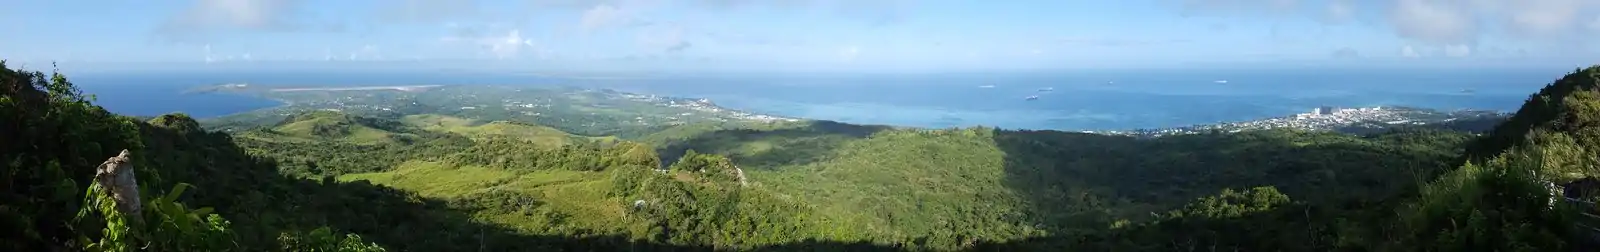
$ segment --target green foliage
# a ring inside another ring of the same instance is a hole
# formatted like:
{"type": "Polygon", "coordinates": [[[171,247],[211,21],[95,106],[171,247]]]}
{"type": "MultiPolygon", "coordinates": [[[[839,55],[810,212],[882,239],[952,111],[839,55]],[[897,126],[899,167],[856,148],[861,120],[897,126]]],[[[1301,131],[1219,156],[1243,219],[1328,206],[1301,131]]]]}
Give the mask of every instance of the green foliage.
{"type": "Polygon", "coordinates": [[[77,231],[67,225],[67,220],[82,207],[83,193],[89,185],[87,178],[99,162],[123,149],[139,149],[138,128],[131,120],[115,116],[90,102],[64,75],[16,70],[7,67],[0,61],[0,163],[4,164],[4,173],[0,175],[0,221],[8,227],[0,235],[5,242],[0,244],[0,250],[23,251],[51,250],[67,246],[66,242],[77,238],[77,231]]]}
{"type": "Polygon", "coordinates": [[[1425,187],[1419,199],[1401,210],[1404,226],[1400,238],[1391,247],[1398,249],[1430,251],[1492,250],[1501,251],[1553,251],[1596,245],[1593,230],[1576,228],[1581,219],[1570,206],[1553,194],[1553,184],[1599,175],[1595,147],[1600,145],[1600,120],[1595,116],[1600,110],[1600,66],[1576,71],[1547,86],[1532,96],[1514,116],[1468,147],[1464,165],[1425,187]]]}
{"type": "Polygon", "coordinates": [[[1536,93],[1532,94],[1513,116],[1486,135],[1467,147],[1466,157],[1475,162],[1483,162],[1517,146],[1524,144],[1524,140],[1536,129],[1542,128],[1566,132],[1574,132],[1585,128],[1594,129],[1581,123],[1572,123],[1578,121],[1592,121],[1595,114],[1578,112],[1575,108],[1590,107],[1582,104],[1597,102],[1593,99],[1575,98],[1580,95],[1591,96],[1579,93],[1591,93],[1600,87],[1600,65],[1579,69],[1549,84],[1536,93]]]}
{"type": "Polygon", "coordinates": [[[470,148],[451,155],[448,161],[459,166],[482,166],[502,169],[523,171],[544,170],[601,171],[611,167],[630,165],[653,167],[660,167],[660,160],[648,146],[634,143],[622,143],[609,146],[601,146],[597,144],[568,145],[552,149],[544,149],[537,144],[515,139],[495,137],[480,140],[470,148]]]}
{"type": "Polygon", "coordinates": [[[739,181],[737,167],[727,158],[722,156],[710,154],[701,154],[690,150],[685,153],[678,161],[668,168],[668,170],[687,173],[694,173],[707,182],[722,183],[735,183],[739,181]]]}
{"type": "Polygon", "coordinates": [[[1231,189],[1224,189],[1219,195],[1203,197],[1179,210],[1175,210],[1164,217],[1170,219],[1197,218],[1208,219],[1236,218],[1248,215],[1272,210],[1276,207],[1289,203],[1289,197],[1280,193],[1275,187],[1258,187],[1243,191],[1235,191],[1231,189]]]}
{"type": "Polygon", "coordinates": [[[700,250],[862,250],[866,249],[1052,251],[1368,251],[1557,250],[1583,247],[1572,209],[1552,202],[1548,184],[1597,175],[1595,145],[1600,143],[1600,94],[1593,85],[1600,70],[1582,70],[1543,90],[1517,115],[1460,153],[1471,135],[1428,129],[1398,129],[1359,135],[1288,130],[1205,134],[1145,139],[1059,132],[972,128],[933,130],[851,125],[831,122],[692,124],[661,128],[663,108],[642,112],[641,102],[621,102],[608,90],[541,93],[547,99],[573,101],[548,114],[514,113],[512,106],[491,106],[450,99],[470,94],[494,101],[514,99],[521,91],[483,93],[457,88],[421,94],[385,93],[383,98],[406,104],[381,113],[315,111],[290,115],[269,126],[227,134],[204,131],[187,115],[166,115],[142,122],[110,114],[86,101],[62,76],[9,70],[0,75],[0,159],[7,169],[0,181],[0,225],[23,227],[4,231],[0,250],[174,250],[409,251],[700,250]],[[143,216],[119,216],[87,179],[95,163],[119,149],[132,149],[143,190],[153,195],[143,216]],[[644,143],[576,136],[548,129],[541,124],[585,135],[615,134],[644,143]],[[438,107],[475,106],[443,114],[438,107]]]}
{"type": "Polygon", "coordinates": [[[240,133],[232,140],[252,153],[277,160],[283,173],[301,177],[312,177],[387,170],[402,162],[425,157],[439,157],[464,151],[473,145],[473,140],[457,135],[422,131],[388,120],[350,116],[336,112],[321,111],[291,116],[279,125],[345,125],[343,127],[360,127],[362,131],[376,131],[368,135],[388,136],[390,141],[350,141],[343,137],[320,137],[313,135],[285,133],[284,126],[273,128],[249,130],[240,133]]]}
{"type": "MultiPolygon", "coordinates": [[[[1153,221],[1150,212],[1166,212],[1216,191],[1239,186],[1270,186],[1302,200],[1294,210],[1313,209],[1316,214],[1267,212],[1262,222],[1238,222],[1238,228],[1288,222],[1296,225],[1273,224],[1280,233],[1264,233],[1260,236],[1239,236],[1240,240],[1268,237],[1277,239],[1289,229],[1299,238],[1332,236],[1341,231],[1352,233],[1350,238],[1371,230],[1335,229],[1339,218],[1367,218],[1354,210],[1390,204],[1387,200],[1415,193],[1418,178],[1435,174],[1457,154],[1456,145],[1468,139],[1465,134],[1425,130],[1405,130],[1367,136],[1291,131],[1275,131],[1167,137],[1149,140],[1049,131],[1015,131],[981,128],[939,130],[885,130],[857,138],[848,138],[809,162],[751,160],[763,156],[735,155],[733,159],[759,188],[812,205],[816,215],[838,218],[835,225],[851,231],[824,237],[942,250],[1039,237],[1097,237],[1115,223],[1141,223],[1153,221]],[[1313,217],[1330,220],[1309,225],[1313,217]]],[[[1133,241],[1178,234],[1174,231],[1167,233],[1132,232],[1117,239],[1133,241]]],[[[1229,223],[1187,225],[1185,231],[1200,231],[1229,223]]],[[[690,151],[675,165],[697,163],[690,151]]],[[[1064,249],[1105,245],[1098,242],[1055,248],[1064,249]]],[[[1332,249],[1331,242],[1309,247],[1282,248],[1332,249]]],[[[711,150],[740,150],[736,148],[711,146],[711,150]]],[[[729,147],[743,145],[738,142],[726,142],[729,147]]]]}
{"type": "MultiPolygon", "coordinates": [[[[710,245],[721,248],[748,249],[763,245],[776,245],[788,242],[794,242],[796,238],[816,236],[806,231],[817,229],[815,225],[826,221],[821,219],[813,219],[803,214],[804,207],[798,204],[788,203],[767,197],[761,193],[750,192],[734,184],[723,184],[715,186],[703,186],[700,180],[683,181],[669,175],[631,173],[637,175],[644,175],[636,193],[630,194],[629,199],[637,199],[637,203],[631,202],[628,217],[633,223],[631,236],[642,237],[653,242],[685,246],[710,245]]],[[[711,166],[691,167],[687,165],[674,165],[674,172],[685,175],[690,170],[697,171],[716,169],[715,162],[698,164],[711,166]]],[[[716,156],[691,154],[700,159],[721,159],[716,156]]]]}
{"type": "Polygon", "coordinates": [[[283,233],[279,238],[282,251],[323,252],[380,252],[388,250],[373,243],[364,243],[361,237],[356,234],[347,234],[342,237],[335,235],[328,227],[322,227],[307,233],[302,234],[298,233],[283,233]]]}
{"type": "Polygon", "coordinates": [[[1409,234],[1400,245],[1419,251],[1452,251],[1475,250],[1510,251],[1561,251],[1571,246],[1566,238],[1573,237],[1571,213],[1566,213],[1566,204],[1561,204],[1537,174],[1541,164],[1539,155],[1520,148],[1507,153],[1485,165],[1468,164],[1430,184],[1423,191],[1421,199],[1402,214],[1409,234]]]}
{"type": "Polygon", "coordinates": [[[47,82],[43,73],[14,70],[0,65],[0,159],[4,167],[0,184],[0,220],[7,228],[0,232],[0,251],[31,251],[93,250],[98,251],[206,251],[259,250],[279,247],[263,233],[277,234],[277,229],[325,225],[322,214],[306,214],[309,207],[304,192],[290,192],[307,186],[303,181],[287,179],[277,174],[274,163],[245,155],[225,134],[203,132],[190,117],[179,114],[156,117],[147,123],[111,114],[92,104],[63,76],[55,73],[47,82]],[[129,150],[145,207],[141,216],[124,216],[91,179],[97,164],[124,149],[129,150]],[[187,203],[216,207],[190,209],[187,203]]]}
{"type": "Polygon", "coordinates": [[[230,251],[239,249],[234,242],[234,235],[228,228],[229,222],[216,214],[212,214],[212,208],[190,209],[175,200],[191,185],[180,183],[166,195],[145,200],[144,216],[127,216],[116,209],[115,203],[99,184],[90,185],[84,204],[91,207],[81,209],[74,221],[83,226],[93,226],[97,224],[104,226],[97,241],[85,236],[79,238],[85,250],[94,251],[230,251]]]}

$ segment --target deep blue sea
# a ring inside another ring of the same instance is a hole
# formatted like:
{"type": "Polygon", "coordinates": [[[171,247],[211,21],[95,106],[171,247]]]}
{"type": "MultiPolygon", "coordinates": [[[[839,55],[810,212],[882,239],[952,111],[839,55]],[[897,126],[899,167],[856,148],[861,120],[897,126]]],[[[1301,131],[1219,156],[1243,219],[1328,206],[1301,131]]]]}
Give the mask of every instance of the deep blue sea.
{"type": "Polygon", "coordinates": [[[1032,129],[1091,130],[1168,127],[1265,118],[1305,112],[1322,105],[1342,107],[1409,106],[1447,110],[1474,109],[1514,111],[1529,95],[1566,72],[1558,71],[1247,71],[1104,71],[1094,72],[844,76],[725,76],[626,78],[617,79],[538,77],[527,75],[436,72],[380,73],[285,73],[119,74],[75,75],[74,82],[87,92],[98,96],[98,103],[117,113],[146,116],[181,111],[197,117],[210,117],[274,106],[277,102],[225,94],[179,94],[194,86],[240,82],[261,85],[338,86],[429,84],[559,85],[614,89],[622,91],[683,97],[707,98],[724,107],[774,115],[867,124],[879,124],[941,128],[978,125],[1032,129]]]}

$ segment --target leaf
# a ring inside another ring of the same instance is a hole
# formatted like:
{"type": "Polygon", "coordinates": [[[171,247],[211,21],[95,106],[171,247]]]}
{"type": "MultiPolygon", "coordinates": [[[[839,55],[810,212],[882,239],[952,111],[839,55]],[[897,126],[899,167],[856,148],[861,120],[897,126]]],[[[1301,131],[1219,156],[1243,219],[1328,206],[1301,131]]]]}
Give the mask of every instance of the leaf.
{"type": "Polygon", "coordinates": [[[178,183],[171,192],[170,192],[159,200],[162,202],[173,202],[188,188],[193,186],[186,183],[178,183]]]}

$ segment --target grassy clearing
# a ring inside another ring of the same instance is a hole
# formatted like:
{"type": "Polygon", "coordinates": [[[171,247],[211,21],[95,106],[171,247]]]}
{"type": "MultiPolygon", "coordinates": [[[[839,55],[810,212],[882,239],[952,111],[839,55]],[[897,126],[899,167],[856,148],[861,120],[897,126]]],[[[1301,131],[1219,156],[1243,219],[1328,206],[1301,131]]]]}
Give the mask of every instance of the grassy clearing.
{"type": "Polygon", "coordinates": [[[538,125],[505,121],[497,121],[482,123],[475,120],[445,115],[428,114],[404,116],[401,121],[408,125],[432,131],[453,133],[475,138],[507,137],[526,140],[533,143],[537,143],[541,148],[556,148],[582,141],[591,141],[605,143],[616,142],[616,137],[585,137],[570,134],[554,128],[538,125]]]}
{"type": "Polygon", "coordinates": [[[608,173],[552,170],[531,172],[520,174],[510,171],[472,166],[454,167],[442,163],[414,161],[406,163],[391,171],[372,173],[352,174],[339,177],[343,181],[367,180],[375,183],[416,192],[426,197],[450,200],[467,198],[495,191],[508,191],[541,202],[537,207],[512,211],[485,211],[474,214],[480,219],[516,228],[525,232],[543,234],[569,234],[581,230],[603,233],[615,233],[625,229],[624,210],[620,199],[613,199],[606,194],[611,184],[608,173]]]}
{"type": "Polygon", "coordinates": [[[354,121],[344,115],[331,113],[326,115],[318,114],[305,119],[292,122],[274,127],[273,131],[285,136],[306,139],[332,139],[360,144],[375,144],[394,143],[396,136],[405,134],[376,128],[354,121]]]}

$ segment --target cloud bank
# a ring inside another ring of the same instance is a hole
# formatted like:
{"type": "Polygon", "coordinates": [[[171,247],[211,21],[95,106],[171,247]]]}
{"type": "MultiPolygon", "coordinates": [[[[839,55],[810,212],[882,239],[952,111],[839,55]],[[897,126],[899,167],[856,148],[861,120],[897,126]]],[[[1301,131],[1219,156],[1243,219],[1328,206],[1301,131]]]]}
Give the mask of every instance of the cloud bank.
{"type": "Polygon", "coordinates": [[[1184,15],[1209,14],[1234,14],[1265,15],[1281,17],[1305,17],[1333,24],[1341,24],[1351,20],[1361,20],[1367,23],[1385,26],[1397,36],[1414,42],[1433,46],[1454,47],[1475,45],[1487,37],[1534,41],[1565,41],[1594,38],[1594,32],[1600,31],[1600,1],[1590,0],[1373,0],[1369,1],[1349,0],[1173,0],[1180,2],[1184,15]]]}

